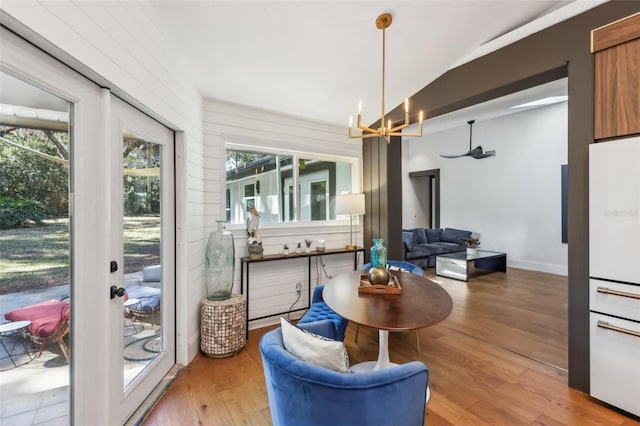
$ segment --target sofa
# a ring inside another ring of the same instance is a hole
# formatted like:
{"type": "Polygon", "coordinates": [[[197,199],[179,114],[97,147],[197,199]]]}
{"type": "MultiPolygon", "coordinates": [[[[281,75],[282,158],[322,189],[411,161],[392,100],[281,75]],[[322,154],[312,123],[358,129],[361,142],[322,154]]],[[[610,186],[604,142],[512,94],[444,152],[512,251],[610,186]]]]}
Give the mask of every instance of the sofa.
{"type": "Polygon", "coordinates": [[[466,250],[464,239],[472,236],[472,231],[449,228],[439,228],[435,229],[419,228],[412,229],[403,229],[402,233],[403,243],[403,259],[408,262],[415,264],[423,268],[430,268],[435,266],[435,258],[438,255],[466,250]]]}

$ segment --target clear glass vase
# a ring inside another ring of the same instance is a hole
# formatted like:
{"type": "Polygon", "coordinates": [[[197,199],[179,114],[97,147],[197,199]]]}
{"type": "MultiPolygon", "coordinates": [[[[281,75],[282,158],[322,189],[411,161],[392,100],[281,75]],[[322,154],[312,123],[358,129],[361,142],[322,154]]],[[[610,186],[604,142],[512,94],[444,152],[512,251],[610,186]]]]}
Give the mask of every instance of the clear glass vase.
{"type": "Polygon", "coordinates": [[[206,253],[205,274],[205,297],[209,300],[223,300],[228,299],[231,295],[234,281],[235,263],[235,250],[233,237],[232,233],[226,230],[224,226],[225,221],[217,221],[217,229],[210,233],[208,241],[206,253]]]}
{"type": "Polygon", "coordinates": [[[384,243],[384,239],[374,239],[374,244],[370,250],[370,262],[372,268],[379,267],[386,268],[387,264],[387,250],[383,243],[384,243]]]}

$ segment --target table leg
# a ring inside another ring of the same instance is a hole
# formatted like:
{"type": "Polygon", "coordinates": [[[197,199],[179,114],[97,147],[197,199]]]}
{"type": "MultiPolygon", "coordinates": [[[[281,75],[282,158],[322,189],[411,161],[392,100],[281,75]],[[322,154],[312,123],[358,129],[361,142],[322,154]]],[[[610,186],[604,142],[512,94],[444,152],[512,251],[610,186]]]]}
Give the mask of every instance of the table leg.
{"type": "Polygon", "coordinates": [[[390,362],[388,346],[388,342],[389,330],[379,330],[379,346],[378,361],[370,361],[364,362],[351,366],[351,370],[355,372],[363,372],[388,368],[397,364],[390,362]]]}
{"type": "MultiPolygon", "coordinates": [[[[361,363],[351,366],[351,370],[355,372],[363,372],[388,368],[398,364],[390,362],[389,356],[388,343],[389,331],[380,329],[379,332],[379,346],[378,361],[370,361],[361,363]]],[[[426,393],[426,399],[425,403],[428,403],[430,396],[430,390],[427,384],[426,393]]]]}
{"type": "Polygon", "coordinates": [[[389,356],[388,343],[389,331],[380,329],[379,332],[379,348],[378,359],[374,368],[372,369],[377,370],[387,368],[393,365],[390,361],[389,356]]]}

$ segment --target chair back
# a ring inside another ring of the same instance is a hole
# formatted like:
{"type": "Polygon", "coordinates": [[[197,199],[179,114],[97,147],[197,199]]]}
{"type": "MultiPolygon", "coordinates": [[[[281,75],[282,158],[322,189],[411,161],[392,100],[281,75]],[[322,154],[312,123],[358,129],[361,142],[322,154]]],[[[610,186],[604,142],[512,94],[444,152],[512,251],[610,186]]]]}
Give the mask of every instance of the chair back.
{"type": "Polygon", "coordinates": [[[368,426],[424,425],[426,390],[428,378],[428,370],[422,362],[411,362],[376,371],[356,373],[340,373],[302,361],[287,351],[283,344],[281,327],[264,334],[260,342],[260,348],[272,418],[274,426],[304,425],[309,426],[333,425],[368,426]]]}

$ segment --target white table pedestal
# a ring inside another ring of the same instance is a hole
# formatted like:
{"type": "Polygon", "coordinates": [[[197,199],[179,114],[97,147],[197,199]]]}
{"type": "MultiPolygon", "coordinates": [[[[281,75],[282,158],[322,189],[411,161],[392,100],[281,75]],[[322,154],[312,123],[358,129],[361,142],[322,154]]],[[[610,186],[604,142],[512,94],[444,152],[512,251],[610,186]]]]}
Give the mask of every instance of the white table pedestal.
{"type": "MultiPolygon", "coordinates": [[[[377,361],[368,361],[352,365],[350,368],[354,373],[385,369],[399,364],[390,362],[388,344],[389,331],[380,329],[379,332],[379,352],[377,361]]],[[[426,399],[425,403],[428,403],[430,396],[430,390],[427,384],[426,395],[426,399]]]]}

